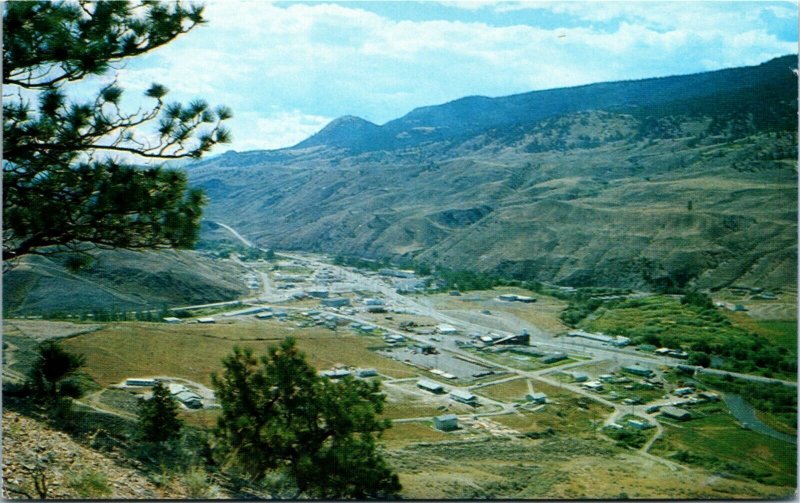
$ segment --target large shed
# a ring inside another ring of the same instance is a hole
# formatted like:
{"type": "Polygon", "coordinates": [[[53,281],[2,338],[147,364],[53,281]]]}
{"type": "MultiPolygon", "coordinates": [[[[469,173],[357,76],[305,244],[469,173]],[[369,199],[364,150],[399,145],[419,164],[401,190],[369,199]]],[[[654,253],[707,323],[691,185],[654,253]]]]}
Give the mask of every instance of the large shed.
{"type": "Polygon", "coordinates": [[[452,431],[458,429],[458,423],[457,416],[453,414],[444,415],[436,416],[433,419],[434,427],[439,430],[444,431],[452,431]]]}
{"type": "Polygon", "coordinates": [[[443,393],[444,389],[442,385],[433,381],[425,379],[421,379],[417,382],[417,386],[422,389],[434,393],[443,393]]]}

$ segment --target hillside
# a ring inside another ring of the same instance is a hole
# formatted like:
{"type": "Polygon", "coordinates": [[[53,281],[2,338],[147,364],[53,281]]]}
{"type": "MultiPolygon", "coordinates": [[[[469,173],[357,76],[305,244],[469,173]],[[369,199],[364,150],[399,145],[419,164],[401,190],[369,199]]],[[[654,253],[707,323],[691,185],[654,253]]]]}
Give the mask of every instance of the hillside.
{"type": "Polygon", "coordinates": [[[115,311],[149,309],[159,309],[163,306],[190,305],[229,300],[248,292],[241,277],[245,271],[233,262],[211,260],[196,252],[171,250],[140,252],[116,250],[95,252],[93,263],[86,269],[71,271],[65,265],[67,257],[63,255],[24,257],[3,275],[3,308],[5,316],[36,315],[62,313],[91,313],[95,311],[115,311]]]}
{"type": "Polygon", "coordinates": [[[317,134],[290,149],[226,154],[190,166],[190,178],[212,199],[206,217],[229,224],[261,245],[279,249],[308,250],[473,269],[570,285],[608,285],[632,287],[681,286],[694,279],[702,288],[741,284],[778,288],[795,284],[797,251],[796,80],[790,69],[796,66],[796,56],[784,56],[758,66],[683,76],[599,84],[498,98],[469,97],[439,106],[421,108],[381,126],[351,117],[339,118],[317,134]]]}

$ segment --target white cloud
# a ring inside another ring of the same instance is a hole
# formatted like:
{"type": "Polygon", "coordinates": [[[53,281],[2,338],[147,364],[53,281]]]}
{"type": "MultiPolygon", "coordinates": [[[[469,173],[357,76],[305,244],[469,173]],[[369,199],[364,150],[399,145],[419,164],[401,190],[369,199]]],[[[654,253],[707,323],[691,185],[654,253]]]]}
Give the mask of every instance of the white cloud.
{"type": "Polygon", "coordinates": [[[319,115],[307,114],[295,109],[288,111],[278,111],[267,116],[261,116],[257,113],[251,112],[244,113],[241,118],[243,127],[236,128],[235,133],[236,150],[269,149],[280,148],[296,144],[317,132],[330,122],[332,118],[319,115]]]}
{"type": "Polygon", "coordinates": [[[466,22],[447,19],[421,21],[393,20],[349,3],[277,5],[260,1],[208,0],[206,7],[208,23],[120,72],[125,85],[143,90],[153,81],[165,83],[179,99],[202,96],[212,103],[224,103],[234,108],[234,149],[285,147],[301,140],[338,115],[353,114],[380,123],[397,117],[418,106],[432,105],[470,94],[501,95],[601,81],[674,74],[759,62],[782,53],[794,52],[796,47],[771,35],[757,19],[766,10],[792,21],[783,5],[747,4],[746,8],[713,2],[444,2],[446,6],[475,11],[509,12],[516,9],[545,10],[583,22],[557,25],[538,26],[531,22],[500,26],[484,22],[466,22]]]}

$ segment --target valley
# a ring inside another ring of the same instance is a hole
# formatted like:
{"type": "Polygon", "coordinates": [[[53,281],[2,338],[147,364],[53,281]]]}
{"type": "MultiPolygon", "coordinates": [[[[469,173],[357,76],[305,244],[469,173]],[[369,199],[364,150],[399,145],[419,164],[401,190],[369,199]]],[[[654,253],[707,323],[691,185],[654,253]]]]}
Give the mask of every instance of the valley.
{"type": "MultiPolygon", "coordinates": [[[[211,376],[234,345],[250,347],[258,354],[291,334],[314,367],[334,378],[348,374],[380,382],[388,403],[383,415],[394,423],[382,438],[383,449],[401,477],[406,498],[531,498],[630,497],[651,498],[668,493],[673,497],[781,497],[793,493],[796,432],[782,440],[763,434],[760,425],[741,424],[731,413],[712,379],[728,375],[751,385],[788,387],[796,394],[796,381],[687,366],[685,360],[630,346],[616,346],[574,335],[558,316],[568,306],[565,301],[518,287],[500,287],[482,291],[425,293],[424,278],[396,269],[372,271],[334,264],[332,259],[321,254],[278,252],[273,260],[248,260],[242,253],[226,259],[244,269],[249,293],[222,303],[181,306],[175,317],[159,322],[127,322],[95,323],[6,320],[4,331],[5,379],[12,383],[25,374],[37,332],[63,338],[63,347],[86,358],[85,372],[97,388],[77,403],[122,422],[134,418],[138,401],[150,388],[125,384],[130,379],[164,379],[200,392],[211,384],[211,376]],[[689,419],[677,420],[664,415],[671,407],[686,413],[689,419]],[[453,417],[455,429],[434,426],[442,417],[453,417]],[[583,476],[596,481],[590,488],[579,483],[583,476]],[[754,456],[739,456],[741,447],[754,456]]],[[[213,426],[218,410],[211,392],[205,391],[201,409],[182,407],[181,417],[199,432],[213,426]]],[[[658,299],[652,292],[631,292],[629,300],[658,299]]],[[[247,247],[250,241],[231,227],[229,235],[247,247]]],[[[794,302],[793,293],[781,294],[774,303],[794,302]]]]}

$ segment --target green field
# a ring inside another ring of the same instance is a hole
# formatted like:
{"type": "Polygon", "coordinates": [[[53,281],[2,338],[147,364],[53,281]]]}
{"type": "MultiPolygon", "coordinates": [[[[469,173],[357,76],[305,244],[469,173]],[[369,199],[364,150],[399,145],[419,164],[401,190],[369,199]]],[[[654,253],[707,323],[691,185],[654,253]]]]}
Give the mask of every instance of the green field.
{"type": "MultiPolygon", "coordinates": [[[[721,411],[684,422],[676,422],[660,419],[664,428],[664,436],[655,442],[650,452],[685,464],[703,467],[726,476],[755,481],[767,484],[787,487],[787,495],[794,490],[796,482],[796,445],[775,439],[741,428],[735,418],[726,411],[721,411]]],[[[693,415],[698,413],[692,408],[693,415]]]]}
{"type": "Polygon", "coordinates": [[[753,322],[743,326],[742,317],[736,317],[733,323],[728,316],[715,309],[706,309],[688,304],[683,304],[677,296],[656,295],[651,297],[632,299],[612,303],[597,309],[593,316],[582,321],[580,327],[590,331],[630,337],[634,344],[647,344],[675,348],[681,348],[692,353],[704,353],[722,360],[713,365],[728,370],[796,380],[796,349],[793,353],[788,348],[792,343],[792,328],[796,326],[796,322],[753,322]]]}

